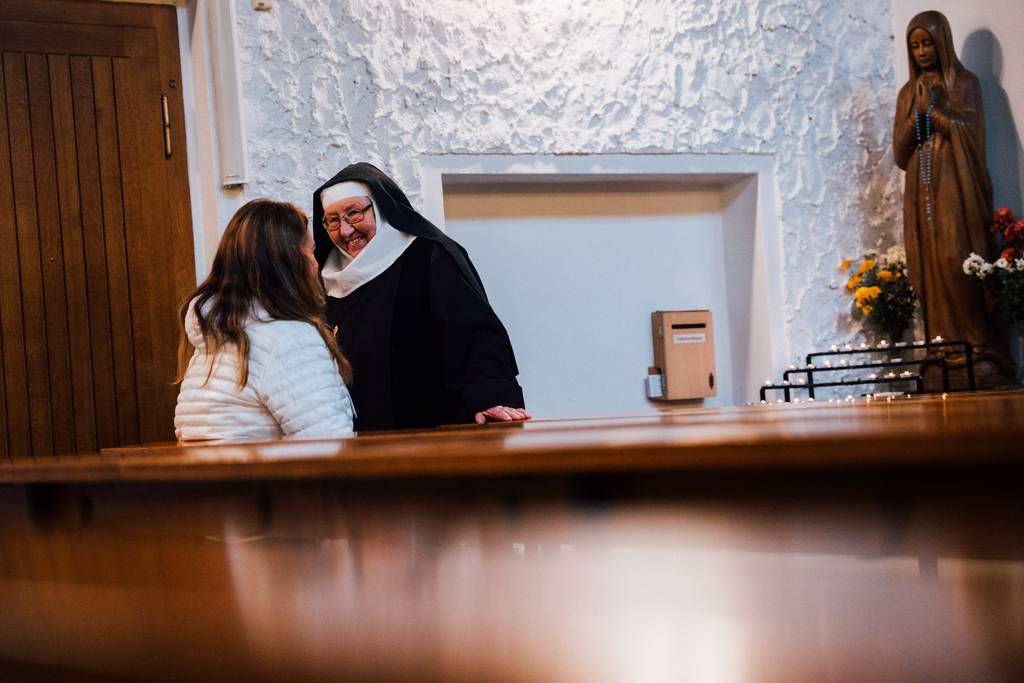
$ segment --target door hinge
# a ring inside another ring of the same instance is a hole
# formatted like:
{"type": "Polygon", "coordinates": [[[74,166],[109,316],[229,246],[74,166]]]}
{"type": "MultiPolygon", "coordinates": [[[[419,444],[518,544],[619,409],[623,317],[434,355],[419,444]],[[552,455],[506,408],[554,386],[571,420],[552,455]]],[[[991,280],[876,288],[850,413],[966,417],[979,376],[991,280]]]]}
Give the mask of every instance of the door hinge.
{"type": "Polygon", "coordinates": [[[163,124],[163,137],[165,157],[169,159],[172,155],[171,130],[169,111],[168,99],[166,95],[162,95],[161,97],[163,124]]]}

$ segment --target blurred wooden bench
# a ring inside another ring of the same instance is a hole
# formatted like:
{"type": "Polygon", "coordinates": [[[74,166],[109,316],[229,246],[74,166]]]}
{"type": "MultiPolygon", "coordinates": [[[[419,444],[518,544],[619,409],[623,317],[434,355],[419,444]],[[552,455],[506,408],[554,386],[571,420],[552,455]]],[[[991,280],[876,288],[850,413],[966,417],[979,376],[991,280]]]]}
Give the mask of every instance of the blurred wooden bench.
{"type": "Polygon", "coordinates": [[[363,436],[335,441],[301,441],[198,447],[154,445],[0,467],[0,659],[55,672],[149,680],[441,680],[546,681],[666,680],[706,674],[715,680],[1012,680],[1024,673],[1024,541],[1022,393],[992,393],[886,402],[697,410],[654,416],[549,421],[363,436]]]}

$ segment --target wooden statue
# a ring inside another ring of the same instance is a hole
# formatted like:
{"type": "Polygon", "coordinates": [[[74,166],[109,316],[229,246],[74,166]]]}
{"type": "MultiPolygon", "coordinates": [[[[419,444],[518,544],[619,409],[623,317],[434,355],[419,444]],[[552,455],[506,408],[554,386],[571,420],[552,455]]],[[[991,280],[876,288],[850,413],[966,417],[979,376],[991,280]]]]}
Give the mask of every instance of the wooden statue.
{"type": "MultiPolygon", "coordinates": [[[[1002,332],[992,317],[992,306],[979,285],[964,276],[961,263],[972,252],[989,257],[991,249],[987,232],[993,213],[992,186],[985,160],[985,141],[980,84],[975,75],[965,69],[956,55],[948,19],[938,11],[925,11],[912,18],[905,33],[911,77],[899,92],[894,127],[894,155],[897,165],[906,172],[904,203],[904,236],[907,254],[908,274],[921,302],[926,336],[970,341],[975,351],[977,386],[984,388],[1007,383],[1013,378],[1013,367],[1002,332]]],[[[953,370],[963,366],[963,358],[949,357],[953,370]]]]}

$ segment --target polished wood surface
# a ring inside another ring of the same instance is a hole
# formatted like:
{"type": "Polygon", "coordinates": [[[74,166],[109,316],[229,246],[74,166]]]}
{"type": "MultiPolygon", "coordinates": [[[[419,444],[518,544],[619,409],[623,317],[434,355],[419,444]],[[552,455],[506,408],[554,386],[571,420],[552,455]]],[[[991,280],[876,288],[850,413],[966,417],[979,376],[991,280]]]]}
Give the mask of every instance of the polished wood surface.
{"type": "Polygon", "coordinates": [[[693,410],[647,416],[552,420],[458,427],[422,432],[399,432],[328,441],[279,442],[195,447],[164,445],[109,449],[98,455],[83,454],[72,460],[41,458],[0,467],[0,482],[219,479],[275,477],[366,477],[441,474],[507,474],[516,473],[759,467],[763,468],[956,465],[976,467],[988,462],[1019,464],[1024,436],[1024,392],[995,392],[892,400],[759,405],[755,407],[693,410]]]}
{"type": "Polygon", "coordinates": [[[170,385],[176,371],[177,305],[195,283],[179,57],[175,8],[67,0],[6,0],[0,4],[0,96],[0,354],[0,462],[30,460],[32,456],[66,455],[170,437],[176,388],[170,385]],[[167,95],[177,137],[176,154],[164,157],[161,96],[167,95]]]}
{"type": "Polygon", "coordinates": [[[45,680],[561,681],[710,681],[1021,680],[1024,671],[1024,513],[1020,394],[979,394],[892,401],[701,410],[648,417],[566,420],[375,435],[342,440],[186,448],[122,448],[69,460],[49,459],[0,467],[0,670],[45,680]]]}

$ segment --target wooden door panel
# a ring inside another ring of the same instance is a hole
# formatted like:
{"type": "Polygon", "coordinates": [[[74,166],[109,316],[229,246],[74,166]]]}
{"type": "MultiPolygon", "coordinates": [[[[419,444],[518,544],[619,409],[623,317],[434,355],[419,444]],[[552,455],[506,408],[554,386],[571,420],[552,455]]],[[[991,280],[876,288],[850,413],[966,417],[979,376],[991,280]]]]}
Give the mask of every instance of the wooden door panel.
{"type": "Polygon", "coordinates": [[[75,133],[75,120],[69,59],[67,55],[52,55],[48,55],[48,63],[58,191],[58,211],[65,283],[70,379],[72,387],[74,444],[76,451],[93,451],[97,449],[91,350],[90,344],[83,220],[79,185],[78,154],[75,133]]]}
{"type": "Polygon", "coordinates": [[[167,213],[163,193],[154,193],[143,182],[162,177],[164,163],[161,104],[159,98],[145,98],[144,93],[154,91],[151,77],[155,75],[155,46],[144,29],[131,29],[131,60],[112,59],[120,144],[120,167],[122,172],[125,236],[128,257],[138,402],[140,439],[144,442],[169,438],[166,427],[169,414],[166,400],[167,388],[174,375],[174,368],[167,369],[164,357],[174,358],[174,349],[167,353],[166,342],[175,338],[168,334],[167,317],[161,310],[161,290],[169,291],[173,280],[168,277],[166,251],[161,248],[159,229],[167,213]]]}
{"type": "MultiPolygon", "coordinates": [[[[12,168],[10,164],[11,154],[8,125],[8,96],[0,97],[0,355],[2,359],[2,374],[0,378],[6,427],[3,437],[4,457],[10,459],[16,454],[23,455],[31,453],[31,440],[25,341],[21,297],[21,274],[17,246],[18,242],[12,168]]],[[[0,81],[6,81],[2,55],[0,57],[0,81]]]]}
{"type": "Polygon", "coordinates": [[[55,143],[52,125],[53,119],[51,107],[49,71],[46,55],[28,52],[26,59],[32,153],[35,176],[37,231],[39,235],[40,259],[42,265],[43,305],[45,334],[40,341],[45,344],[50,387],[51,427],[53,438],[53,453],[69,453],[75,450],[73,423],[72,387],[70,381],[70,362],[68,346],[66,296],[55,162],[55,143]]]}
{"type": "MultiPolygon", "coordinates": [[[[6,403],[6,397],[4,387],[4,371],[3,344],[2,335],[0,335],[0,414],[6,419],[7,412],[6,403]]],[[[5,433],[0,436],[0,464],[3,464],[9,460],[8,448],[7,446],[8,438],[5,428],[5,433]]]]}
{"type": "Polygon", "coordinates": [[[99,56],[126,56],[124,30],[121,26],[86,26],[70,23],[46,23],[0,19],[0,50],[25,53],[60,54],[70,55],[85,54],[99,56]]]}
{"type": "Polygon", "coordinates": [[[104,218],[100,171],[92,58],[76,56],[69,59],[78,167],[78,183],[81,208],[85,269],[85,300],[88,308],[87,327],[75,334],[84,334],[87,328],[92,374],[96,441],[98,448],[109,448],[119,443],[111,332],[110,291],[108,283],[104,228],[104,218]]]}
{"type": "MultiPolygon", "coordinates": [[[[16,241],[21,285],[21,299],[23,334],[25,342],[24,360],[27,371],[29,426],[31,437],[31,454],[49,454],[54,451],[51,427],[50,390],[45,328],[43,296],[44,291],[36,203],[36,186],[32,151],[26,55],[14,53],[3,53],[4,77],[13,192],[15,200],[16,241]]],[[[5,340],[5,357],[12,361],[12,351],[5,340]]]]}
{"type": "Polygon", "coordinates": [[[111,317],[114,325],[112,332],[112,348],[119,443],[139,443],[138,406],[136,391],[134,345],[131,331],[134,327],[129,287],[122,186],[112,59],[95,56],[92,61],[94,83],[99,162],[104,223],[107,271],[110,290],[111,317]]]}
{"type": "Polygon", "coordinates": [[[115,2],[90,0],[4,0],[0,5],[0,20],[25,21],[51,23],[69,23],[77,25],[95,25],[105,27],[136,26],[152,26],[162,17],[176,18],[173,8],[139,4],[119,4],[115,2]]]}
{"type": "Polygon", "coordinates": [[[0,414],[6,423],[0,444],[0,459],[91,451],[107,447],[173,438],[178,303],[195,282],[181,105],[175,12],[172,8],[53,0],[6,0],[0,8],[0,50],[3,54],[0,161],[0,284],[0,414]],[[178,137],[176,154],[168,158],[163,146],[162,96],[167,97],[178,137]]]}
{"type": "MultiPolygon", "coordinates": [[[[3,379],[4,375],[3,346],[2,334],[0,336],[0,413],[6,417],[7,412],[6,403],[6,398],[3,379]]],[[[7,444],[8,438],[6,434],[0,435],[0,465],[9,460],[9,457],[7,444]]]]}

